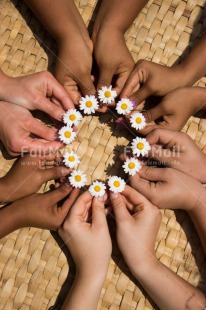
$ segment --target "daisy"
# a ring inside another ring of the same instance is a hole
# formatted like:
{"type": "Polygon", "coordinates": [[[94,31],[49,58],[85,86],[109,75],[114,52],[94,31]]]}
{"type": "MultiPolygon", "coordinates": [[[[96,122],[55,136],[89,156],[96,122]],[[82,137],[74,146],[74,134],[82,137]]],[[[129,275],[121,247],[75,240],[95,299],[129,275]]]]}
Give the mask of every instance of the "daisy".
{"type": "Polygon", "coordinates": [[[106,187],[104,183],[103,182],[95,181],[94,181],[92,185],[89,187],[89,191],[92,196],[95,197],[100,197],[104,196],[104,195],[106,191],[106,187]]]}
{"type": "Polygon", "coordinates": [[[77,126],[82,119],[82,114],[78,111],[75,109],[71,109],[67,111],[63,116],[63,121],[66,125],[70,126],[74,125],[77,126]]]}
{"type": "Polygon", "coordinates": [[[71,151],[72,152],[66,152],[63,156],[64,159],[63,160],[64,164],[68,167],[72,169],[76,167],[80,162],[79,157],[75,152],[71,151]]]}
{"type": "Polygon", "coordinates": [[[114,192],[115,193],[120,193],[125,189],[125,185],[126,185],[125,181],[119,177],[115,176],[112,176],[108,181],[108,183],[110,191],[114,192]]]}
{"type": "Polygon", "coordinates": [[[59,138],[63,143],[68,144],[72,143],[74,140],[76,136],[76,134],[71,127],[67,126],[62,127],[59,131],[59,138]]]}
{"type": "Polygon", "coordinates": [[[131,113],[132,109],[133,111],[133,106],[132,102],[128,99],[126,98],[121,99],[119,102],[118,102],[116,106],[116,111],[117,109],[118,114],[126,115],[130,113],[131,113]]]}
{"type": "Polygon", "coordinates": [[[125,173],[129,173],[129,175],[134,175],[140,170],[142,166],[140,162],[135,158],[128,158],[124,163],[123,167],[125,172],[125,173]]]}
{"type": "Polygon", "coordinates": [[[89,115],[96,112],[94,111],[96,110],[100,107],[99,106],[98,102],[94,95],[88,96],[87,94],[86,97],[82,97],[79,103],[80,103],[80,104],[79,108],[85,113],[83,114],[87,114],[89,115]]]}
{"type": "Polygon", "coordinates": [[[146,126],[146,122],[145,118],[142,113],[138,112],[133,114],[132,114],[130,118],[130,122],[131,126],[137,130],[141,130],[142,129],[146,126]]]}
{"type": "Polygon", "coordinates": [[[80,188],[84,186],[87,181],[87,180],[86,174],[81,170],[73,170],[70,176],[69,177],[69,181],[72,186],[76,188],[80,188]]]}
{"type": "Polygon", "coordinates": [[[106,87],[107,86],[103,86],[98,92],[98,97],[101,102],[105,104],[110,104],[114,101],[117,96],[117,92],[114,90],[112,90],[112,86],[106,87]]]}
{"type": "Polygon", "coordinates": [[[133,139],[132,144],[132,148],[133,154],[137,156],[138,158],[140,155],[144,156],[148,154],[148,152],[151,148],[149,144],[146,140],[145,138],[141,138],[137,137],[138,138],[133,139]]]}

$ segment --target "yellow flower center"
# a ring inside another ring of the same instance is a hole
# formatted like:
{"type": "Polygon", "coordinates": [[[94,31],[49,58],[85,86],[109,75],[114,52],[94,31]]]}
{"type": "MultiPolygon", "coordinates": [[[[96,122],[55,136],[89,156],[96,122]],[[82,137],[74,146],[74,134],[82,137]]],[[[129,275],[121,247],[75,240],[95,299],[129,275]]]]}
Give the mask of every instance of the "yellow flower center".
{"type": "Polygon", "coordinates": [[[101,188],[101,187],[97,185],[97,186],[94,187],[94,189],[96,192],[100,192],[101,188]]]}
{"type": "Polygon", "coordinates": [[[140,150],[143,150],[144,148],[144,143],[140,142],[137,144],[137,148],[140,150]]]}
{"type": "Polygon", "coordinates": [[[106,98],[110,98],[111,96],[111,92],[110,91],[106,91],[104,94],[104,95],[106,98]]]}
{"type": "Polygon", "coordinates": [[[92,101],[87,101],[86,103],[86,107],[91,108],[93,104],[92,101]]]}
{"type": "Polygon", "coordinates": [[[124,102],[121,106],[122,110],[126,110],[128,107],[129,106],[125,103],[124,102]]]}
{"type": "Polygon", "coordinates": [[[71,136],[71,132],[67,131],[64,133],[64,135],[66,138],[70,138],[71,136]]]}
{"type": "Polygon", "coordinates": [[[135,167],[135,163],[131,162],[131,164],[130,162],[128,166],[129,168],[130,169],[134,169],[135,167]]]}
{"type": "Polygon", "coordinates": [[[136,123],[139,124],[142,122],[142,119],[139,117],[136,118],[136,123]]]}
{"type": "Polygon", "coordinates": [[[73,114],[72,113],[69,117],[70,120],[72,121],[76,120],[76,116],[73,114]]]}
{"type": "Polygon", "coordinates": [[[75,157],[73,156],[69,156],[68,160],[71,162],[74,162],[75,161],[75,157]]]}
{"type": "Polygon", "coordinates": [[[119,187],[120,186],[120,182],[119,181],[115,181],[114,184],[115,187],[119,187]]]}
{"type": "Polygon", "coordinates": [[[82,178],[80,175],[76,175],[75,177],[75,181],[78,182],[79,182],[83,179],[82,178]]]}

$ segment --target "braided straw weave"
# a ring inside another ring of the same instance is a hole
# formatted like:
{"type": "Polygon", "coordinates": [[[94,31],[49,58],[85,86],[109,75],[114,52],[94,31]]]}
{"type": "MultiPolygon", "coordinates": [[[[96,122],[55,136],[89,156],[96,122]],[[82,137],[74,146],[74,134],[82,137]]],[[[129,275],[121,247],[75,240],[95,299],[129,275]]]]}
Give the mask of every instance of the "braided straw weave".
{"type": "MultiPolygon", "coordinates": [[[[74,264],[66,248],[61,249],[61,242],[56,234],[52,234],[48,231],[32,228],[26,228],[15,232],[0,240],[0,308],[5,310],[16,309],[26,310],[30,309],[43,310],[61,302],[71,286],[75,273],[74,264]]],[[[180,60],[181,55],[185,55],[189,52],[191,47],[202,35],[205,29],[205,8],[206,0],[155,0],[149,2],[127,32],[125,37],[129,48],[135,60],[145,58],[161,64],[170,65],[180,60]]],[[[6,74],[13,76],[20,76],[48,69],[53,70],[56,51],[55,42],[45,30],[22,1],[14,0],[0,0],[0,66],[6,74]]],[[[206,276],[205,257],[197,235],[188,216],[182,211],[175,212],[165,209],[156,244],[156,254],[159,260],[187,281],[205,291],[206,287],[204,280],[206,276]]],[[[114,123],[113,116],[109,114],[101,116],[85,117],[79,127],[78,137],[74,146],[81,158],[80,168],[86,171],[89,177],[89,182],[97,178],[105,179],[107,175],[118,173],[121,168],[121,164],[118,159],[123,147],[128,144],[131,136],[126,130],[119,132],[114,123]]],[[[138,283],[133,279],[115,244],[105,283],[101,293],[98,309],[104,310],[153,309],[157,308],[138,283]]],[[[193,138],[201,149],[206,153],[206,121],[192,117],[183,129],[193,138]]],[[[96,0],[80,0],[75,2],[86,24],[92,25],[96,12],[96,0]]],[[[4,175],[12,165],[13,161],[7,161],[1,155],[0,176],[4,175]]],[[[198,85],[205,87],[206,78],[202,78],[198,85]]]]}

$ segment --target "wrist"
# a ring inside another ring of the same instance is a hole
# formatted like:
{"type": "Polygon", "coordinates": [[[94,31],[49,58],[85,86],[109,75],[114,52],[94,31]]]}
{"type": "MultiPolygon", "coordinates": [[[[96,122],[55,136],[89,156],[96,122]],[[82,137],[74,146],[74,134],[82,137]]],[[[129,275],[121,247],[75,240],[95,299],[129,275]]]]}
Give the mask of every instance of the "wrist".
{"type": "Polygon", "coordinates": [[[195,201],[188,210],[186,210],[191,218],[197,213],[199,213],[201,209],[205,210],[206,194],[206,190],[202,184],[201,187],[200,191],[196,192],[195,199],[195,201]]]}
{"type": "Polygon", "coordinates": [[[9,184],[6,182],[4,177],[0,178],[0,203],[3,204],[10,202],[9,199],[9,197],[10,193],[11,193],[9,184]]]}
{"type": "Polygon", "coordinates": [[[138,263],[132,268],[130,268],[130,270],[134,276],[136,278],[139,280],[142,278],[146,277],[147,275],[152,274],[152,271],[156,269],[158,264],[160,264],[160,263],[155,256],[156,255],[148,255],[145,259],[138,263]]]}
{"type": "Polygon", "coordinates": [[[22,227],[21,224],[21,220],[20,215],[18,212],[18,207],[17,209],[15,203],[13,203],[9,205],[1,208],[0,211],[0,238],[2,238],[12,232],[22,227]]]}
{"type": "Polygon", "coordinates": [[[92,39],[93,43],[94,42],[98,39],[96,38],[102,37],[113,38],[120,37],[124,38],[124,30],[120,27],[117,25],[111,25],[111,20],[110,23],[105,23],[105,22],[102,24],[95,23],[94,28],[93,26],[92,39]]]}

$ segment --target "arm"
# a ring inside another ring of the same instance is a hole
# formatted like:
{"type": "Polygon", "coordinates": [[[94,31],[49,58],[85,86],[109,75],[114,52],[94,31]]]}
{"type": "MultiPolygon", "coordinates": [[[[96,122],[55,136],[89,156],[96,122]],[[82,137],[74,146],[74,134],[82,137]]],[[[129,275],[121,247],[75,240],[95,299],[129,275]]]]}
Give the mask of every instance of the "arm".
{"type": "Polygon", "coordinates": [[[127,186],[122,194],[114,197],[111,195],[111,200],[117,224],[117,241],[125,260],[133,274],[158,306],[161,310],[177,310],[190,309],[203,310],[206,304],[204,295],[199,291],[166,267],[156,259],[154,252],[155,241],[159,228],[161,220],[161,215],[157,207],[153,205],[144,197],[133,189],[127,186]]]}

